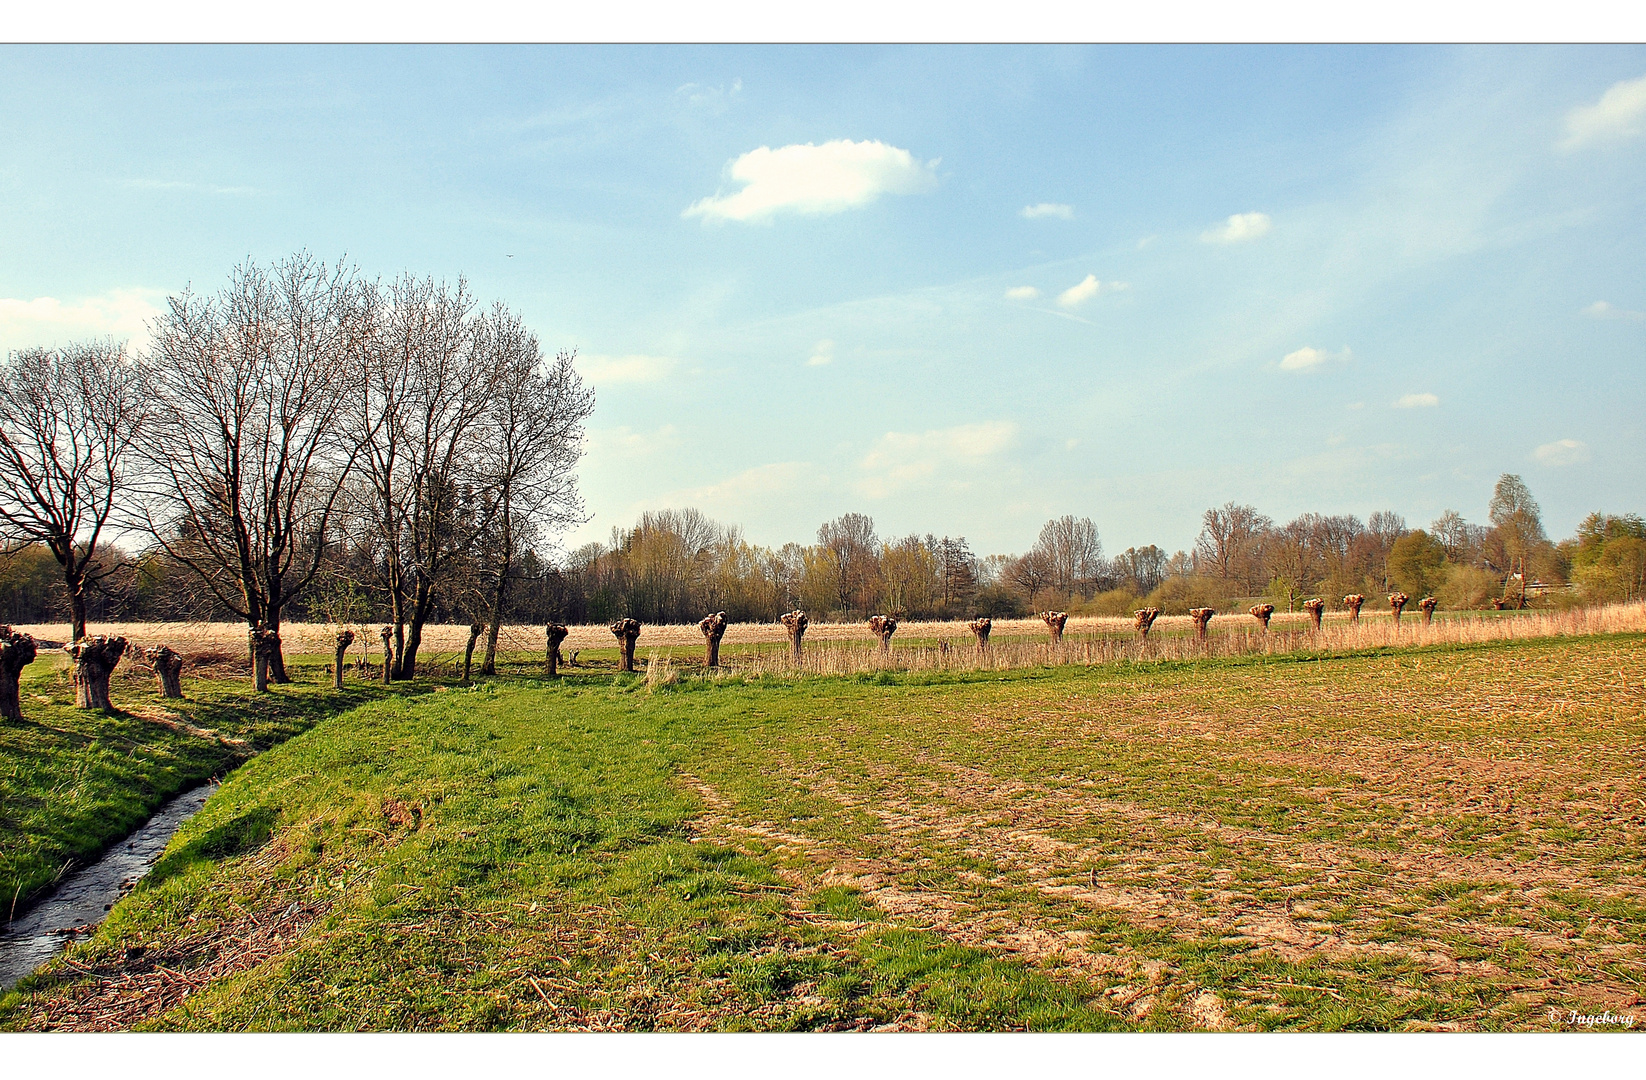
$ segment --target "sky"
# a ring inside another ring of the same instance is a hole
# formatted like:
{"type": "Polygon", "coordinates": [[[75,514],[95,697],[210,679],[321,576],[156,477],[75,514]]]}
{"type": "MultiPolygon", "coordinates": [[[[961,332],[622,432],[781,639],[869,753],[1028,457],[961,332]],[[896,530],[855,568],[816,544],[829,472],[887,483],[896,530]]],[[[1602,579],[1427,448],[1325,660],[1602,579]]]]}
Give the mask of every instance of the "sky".
{"type": "Polygon", "coordinates": [[[1090,516],[1110,553],[1144,544],[1189,548],[1205,508],[1236,500],[1275,517],[1395,509],[1419,527],[1451,507],[1480,522],[1499,473],[1522,474],[1558,538],[1591,511],[1646,512],[1646,47],[1575,47],[820,47],[0,47],[0,351],[112,334],[142,348],[146,322],[180,289],[216,290],[236,263],[306,250],[375,275],[466,276],[481,301],[501,300],[522,314],[549,354],[569,348],[598,396],[579,477],[591,520],[563,543],[603,539],[647,509],[696,507],[764,544],[814,540],[818,523],[850,511],[872,515],[882,536],[963,534],[980,554],[1025,551],[1050,517],[1090,516]]]}

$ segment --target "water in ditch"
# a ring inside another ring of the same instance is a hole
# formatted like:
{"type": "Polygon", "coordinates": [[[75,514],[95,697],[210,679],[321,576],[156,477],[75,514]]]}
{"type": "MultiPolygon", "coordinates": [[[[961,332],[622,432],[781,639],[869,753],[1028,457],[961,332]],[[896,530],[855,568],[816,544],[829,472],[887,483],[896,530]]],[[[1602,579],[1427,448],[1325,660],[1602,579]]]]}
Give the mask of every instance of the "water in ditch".
{"type": "Polygon", "coordinates": [[[115,845],[96,862],[74,873],[46,897],[10,924],[0,926],[0,993],[9,989],[72,942],[89,936],[108,911],[158,860],[175,832],[201,808],[217,784],[208,782],[169,800],[134,833],[115,845]]]}

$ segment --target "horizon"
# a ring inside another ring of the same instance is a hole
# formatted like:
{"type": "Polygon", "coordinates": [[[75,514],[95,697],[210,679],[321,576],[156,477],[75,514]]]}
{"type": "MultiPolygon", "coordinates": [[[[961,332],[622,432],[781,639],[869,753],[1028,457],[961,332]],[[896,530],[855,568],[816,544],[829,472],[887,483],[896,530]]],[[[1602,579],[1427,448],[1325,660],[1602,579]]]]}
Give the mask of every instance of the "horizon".
{"type": "Polygon", "coordinates": [[[598,399],[580,475],[591,522],[561,538],[567,551],[632,525],[643,510],[694,507],[767,546],[811,541],[819,524],[851,511],[870,515],[882,535],[964,535],[978,555],[1026,551],[1044,521],[1067,514],[1094,520],[1109,554],[1144,545],[1190,550],[1206,507],[1245,503],[1274,518],[1393,509],[1421,528],[1448,508],[1480,523],[1498,475],[1521,474],[1542,505],[1550,537],[1570,536],[1589,512],[1640,512],[1646,304],[1639,175],[1646,130],[1646,47],[899,47],[83,48],[6,46],[1,95],[13,157],[0,171],[0,221],[14,257],[0,265],[0,351],[112,334],[142,345],[143,322],[186,286],[215,292],[234,264],[308,250],[330,262],[343,254],[369,276],[465,274],[483,304],[498,298],[522,314],[548,354],[573,347],[598,399]]]}

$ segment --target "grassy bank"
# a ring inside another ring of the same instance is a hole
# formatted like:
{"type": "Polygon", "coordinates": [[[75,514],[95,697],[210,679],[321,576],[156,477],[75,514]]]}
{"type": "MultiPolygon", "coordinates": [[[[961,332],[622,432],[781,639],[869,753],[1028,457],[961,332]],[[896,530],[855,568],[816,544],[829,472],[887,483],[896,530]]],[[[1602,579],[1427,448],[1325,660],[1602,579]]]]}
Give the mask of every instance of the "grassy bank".
{"type": "Polygon", "coordinates": [[[520,680],[363,705],[267,752],[233,774],[139,890],[117,907],[98,934],[0,1006],[0,1023],[12,1028],[313,1029],[1186,1029],[1546,1028],[1548,1009],[1633,1012],[1646,977],[1644,637],[1629,635],[1376,650],[1349,656],[1258,656],[1008,671],[869,673],[853,678],[672,679],[577,675],[555,686],[520,680]]]}
{"type": "Polygon", "coordinates": [[[0,921],[72,869],[95,858],[111,843],[127,835],[169,798],[212,777],[224,775],[249,758],[330,715],[381,692],[368,683],[353,684],[342,695],[332,692],[317,667],[297,665],[294,683],[259,697],[249,693],[249,680],[185,677],[186,700],[161,700],[150,676],[124,666],[112,683],[113,715],[76,709],[67,656],[49,651],[23,670],[21,685],[24,721],[0,721],[0,921]]]}

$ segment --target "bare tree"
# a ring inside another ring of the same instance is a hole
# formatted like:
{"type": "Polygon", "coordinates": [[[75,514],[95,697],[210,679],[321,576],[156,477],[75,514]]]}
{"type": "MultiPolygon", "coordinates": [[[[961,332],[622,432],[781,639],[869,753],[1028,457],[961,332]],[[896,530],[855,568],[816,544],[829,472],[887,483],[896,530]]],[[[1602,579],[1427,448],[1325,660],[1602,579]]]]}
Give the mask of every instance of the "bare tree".
{"type": "Polygon", "coordinates": [[[818,543],[832,553],[838,567],[837,596],[838,610],[845,612],[865,610],[873,601],[872,586],[878,570],[877,563],[879,547],[873,519],[864,514],[848,513],[818,527],[818,543]]]}
{"type": "Polygon", "coordinates": [[[1048,572],[1049,584],[1055,592],[1064,597],[1069,597],[1078,589],[1094,580],[1103,572],[1102,547],[1097,528],[1089,518],[1075,518],[1070,514],[1046,523],[1041,529],[1034,550],[1042,555],[1048,572]]]}
{"type": "Polygon", "coordinates": [[[1196,543],[1194,555],[1198,570],[1218,577],[1253,584],[1252,578],[1258,567],[1261,544],[1273,524],[1271,519],[1257,512],[1254,507],[1231,503],[1221,508],[1208,509],[1203,516],[1203,529],[1196,543]]]}
{"type": "Polygon", "coordinates": [[[551,365],[543,363],[536,337],[524,328],[518,317],[499,303],[479,325],[483,358],[492,368],[489,408],[483,420],[488,436],[482,440],[481,485],[487,502],[486,561],[481,573],[490,585],[490,614],[481,674],[494,675],[499,630],[517,571],[517,559],[527,541],[544,533],[557,532],[586,520],[576,486],[575,467],[581,455],[583,424],[594,410],[594,396],[573,367],[575,353],[562,351],[551,365]]]}
{"type": "Polygon", "coordinates": [[[145,414],[140,372],[127,356],[124,344],[90,343],[12,353],[0,371],[0,536],[14,545],[45,544],[57,561],[71,616],[71,642],[86,636],[86,591],[115,564],[95,558],[127,479],[127,466],[145,414]]]}
{"type": "Polygon", "coordinates": [[[422,633],[438,589],[470,554],[488,522],[478,491],[484,475],[486,421],[496,383],[471,315],[474,304],[463,278],[453,285],[407,276],[392,283],[374,309],[372,341],[360,365],[354,421],[360,450],[362,480],[355,509],[389,603],[394,655],[389,667],[390,678],[413,679],[422,633]]]}
{"type": "Polygon", "coordinates": [[[256,662],[260,631],[276,635],[264,652],[274,682],[288,682],[278,639],[283,610],[315,578],[332,535],[341,486],[355,450],[342,428],[347,384],[364,344],[364,293],[351,268],[327,266],[299,253],[267,268],[248,263],[235,268],[224,291],[214,298],[184,292],[156,322],[149,369],[154,420],[140,446],[145,463],[143,520],[166,555],[194,571],[218,602],[248,624],[250,652],[256,662]]]}

